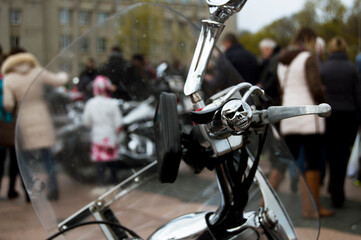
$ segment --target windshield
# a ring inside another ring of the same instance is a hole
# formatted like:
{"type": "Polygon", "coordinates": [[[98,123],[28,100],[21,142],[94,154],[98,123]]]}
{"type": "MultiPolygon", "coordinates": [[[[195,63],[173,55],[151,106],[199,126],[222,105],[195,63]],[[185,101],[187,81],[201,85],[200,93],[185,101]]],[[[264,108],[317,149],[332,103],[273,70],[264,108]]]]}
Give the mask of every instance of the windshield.
{"type": "MultiPolygon", "coordinates": [[[[35,79],[23,100],[18,116],[16,135],[17,155],[22,175],[34,208],[46,231],[51,235],[75,223],[92,220],[99,220],[100,215],[112,214],[123,225],[139,234],[143,238],[148,238],[159,228],[175,218],[185,214],[214,211],[218,208],[221,199],[214,172],[206,169],[195,175],[195,170],[182,162],[175,184],[161,184],[158,179],[153,121],[159,96],[162,91],[174,92],[177,97],[177,108],[182,133],[189,133],[193,125],[189,116],[192,107],[189,99],[183,95],[183,87],[199,34],[199,28],[179,13],[163,5],[151,4],[137,4],[123,10],[83,35],[60,53],[35,79]],[[94,43],[93,59],[83,56],[81,49],[88,43],[94,43]],[[65,72],[70,80],[61,87],[53,73],[65,72]]],[[[286,209],[295,228],[298,239],[316,239],[319,226],[318,220],[302,218],[300,193],[303,180],[300,176],[294,161],[284,146],[282,139],[273,131],[268,134],[260,166],[265,174],[270,174],[273,166],[281,166],[283,173],[277,196],[271,191],[261,192],[274,200],[262,200],[260,186],[269,187],[260,182],[267,178],[260,172],[251,189],[247,211],[254,211],[265,205],[271,207],[282,200],[284,208],[280,207],[275,210],[277,215],[283,215],[286,209]]],[[[213,54],[206,77],[215,76],[212,66],[223,66],[229,76],[223,76],[225,82],[220,86],[212,86],[205,79],[201,93],[206,99],[217,91],[243,80],[217,48],[213,54]]],[[[63,236],[67,239],[106,239],[106,230],[98,226],[91,225],[70,231],[63,236]]],[[[248,146],[251,155],[257,140],[248,146]]],[[[289,218],[285,217],[279,220],[287,222],[289,218]]],[[[288,237],[294,238],[292,230],[288,237]]]]}

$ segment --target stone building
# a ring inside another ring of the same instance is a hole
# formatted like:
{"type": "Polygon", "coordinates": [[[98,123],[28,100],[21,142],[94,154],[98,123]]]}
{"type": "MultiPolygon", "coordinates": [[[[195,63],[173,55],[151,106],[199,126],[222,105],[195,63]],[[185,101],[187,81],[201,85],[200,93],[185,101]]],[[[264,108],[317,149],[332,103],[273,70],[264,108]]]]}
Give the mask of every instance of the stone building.
{"type": "MultiPolygon", "coordinates": [[[[0,0],[0,44],[4,52],[15,46],[22,46],[30,52],[34,53],[42,65],[46,65],[63,49],[80,36],[88,31],[94,26],[102,22],[119,11],[139,1],[133,0],[0,0]]],[[[93,37],[92,39],[84,39],[79,45],[76,60],[77,64],[72,63],[73,72],[79,71],[87,58],[92,57],[96,58],[98,62],[106,60],[111,44],[104,33],[93,37]]],[[[209,14],[204,0],[152,0],[155,2],[160,2],[170,6],[180,12],[195,23],[199,24],[202,19],[207,19],[209,14]]],[[[236,31],[236,18],[234,15],[227,24],[226,31],[236,31]]],[[[175,25],[170,19],[169,24],[175,25]]]]}

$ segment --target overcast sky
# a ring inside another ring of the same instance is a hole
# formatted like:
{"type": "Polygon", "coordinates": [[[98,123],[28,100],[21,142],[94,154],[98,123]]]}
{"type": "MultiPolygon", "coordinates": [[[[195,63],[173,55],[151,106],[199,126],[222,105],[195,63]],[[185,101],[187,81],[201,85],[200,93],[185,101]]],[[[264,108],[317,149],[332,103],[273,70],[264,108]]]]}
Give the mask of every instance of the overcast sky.
{"type": "MultiPolygon", "coordinates": [[[[248,0],[246,4],[242,10],[237,16],[238,22],[238,26],[239,30],[249,30],[253,32],[260,30],[264,26],[272,22],[277,19],[285,16],[289,16],[298,11],[302,8],[306,0],[248,0]]],[[[347,7],[352,6],[353,0],[342,0],[347,7]]]]}

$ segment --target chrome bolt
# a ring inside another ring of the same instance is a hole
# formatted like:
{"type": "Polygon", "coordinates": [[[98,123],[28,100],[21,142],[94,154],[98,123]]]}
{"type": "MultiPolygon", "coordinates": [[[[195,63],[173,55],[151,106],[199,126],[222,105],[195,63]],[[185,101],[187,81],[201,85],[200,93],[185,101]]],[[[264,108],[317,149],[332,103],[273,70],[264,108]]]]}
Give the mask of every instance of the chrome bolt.
{"type": "Polygon", "coordinates": [[[278,223],[278,219],[277,217],[272,210],[268,209],[267,209],[263,212],[262,217],[262,219],[264,223],[265,224],[269,227],[272,228],[276,227],[278,223]]]}

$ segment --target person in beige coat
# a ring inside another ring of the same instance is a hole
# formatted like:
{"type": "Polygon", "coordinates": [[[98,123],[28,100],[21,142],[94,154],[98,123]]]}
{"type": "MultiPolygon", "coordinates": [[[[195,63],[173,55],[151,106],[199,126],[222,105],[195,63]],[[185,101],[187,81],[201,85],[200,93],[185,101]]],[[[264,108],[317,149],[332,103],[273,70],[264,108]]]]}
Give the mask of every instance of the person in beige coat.
{"type": "Polygon", "coordinates": [[[58,197],[58,190],[51,149],[55,142],[55,133],[51,117],[45,100],[43,96],[44,86],[48,85],[53,86],[60,86],[65,84],[68,79],[67,74],[63,73],[55,74],[46,70],[40,66],[35,56],[20,49],[18,49],[4,61],[1,70],[4,77],[3,100],[4,107],[7,111],[15,113],[17,116],[19,129],[18,136],[21,136],[21,141],[17,142],[19,148],[24,155],[24,159],[31,159],[35,158],[46,160],[45,164],[49,175],[48,196],[49,200],[56,200],[58,197]]]}

